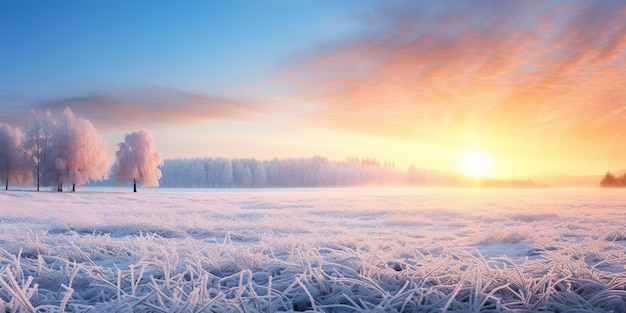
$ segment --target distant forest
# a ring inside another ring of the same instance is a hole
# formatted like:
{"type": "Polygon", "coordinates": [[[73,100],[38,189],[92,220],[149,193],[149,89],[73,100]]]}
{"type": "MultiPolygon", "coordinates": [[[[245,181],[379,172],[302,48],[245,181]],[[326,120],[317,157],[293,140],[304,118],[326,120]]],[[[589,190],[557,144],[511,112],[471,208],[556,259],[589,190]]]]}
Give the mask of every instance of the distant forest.
{"type": "MultiPolygon", "coordinates": [[[[271,160],[212,158],[165,159],[160,168],[162,175],[158,186],[168,188],[273,188],[296,187],[336,187],[385,185],[392,186],[477,187],[502,187],[531,188],[536,186],[531,180],[511,180],[477,179],[456,173],[437,170],[418,168],[412,165],[407,171],[396,168],[394,163],[367,158],[349,158],[342,161],[332,161],[320,156],[308,158],[276,159],[271,160]]],[[[113,185],[114,177],[110,177],[107,181],[96,184],[101,185],[113,185]]],[[[116,173],[113,168],[110,173],[116,173]]]]}
{"type": "Polygon", "coordinates": [[[600,182],[600,186],[603,187],[626,187],[626,173],[625,173],[621,175],[617,175],[609,171],[608,170],[606,174],[605,174],[600,182]]]}

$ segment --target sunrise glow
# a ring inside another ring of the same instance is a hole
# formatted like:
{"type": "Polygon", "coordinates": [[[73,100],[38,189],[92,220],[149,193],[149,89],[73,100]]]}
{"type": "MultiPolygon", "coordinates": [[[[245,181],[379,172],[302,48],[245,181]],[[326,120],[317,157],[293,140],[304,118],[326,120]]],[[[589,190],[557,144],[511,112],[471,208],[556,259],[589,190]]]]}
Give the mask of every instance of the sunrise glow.
{"type": "Polygon", "coordinates": [[[626,38],[624,30],[626,3],[619,1],[552,0],[540,1],[373,1],[251,2],[241,5],[225,2],[202,1],[178,5],[140,0],[124,4],[101,2],[47,2],[36,8],[16,2],[0,3],[0,37],[5,47],[0,63],[0,122],[23,129],[31,110],[58,114],[68,107],[78,116],[91,120],[107,142],[110,163],[118,143],[128,133],[144,129],[152,133],[164,159],[216,157],[264,160],[321,156],[340,162],[348,158],[373,159],[406,171],[410,167],[448,171],[475,177],[524,177],[547,172],[586,176],[626,168],[626,124],[626,38]],[[479,147],[485,152],[465,152],[465,147],[479,147]]]}
{"type": "Polygon", "coordinates": [[[485,176],[489,171],[491,167],[491,160],[488,154],[481,151],[471,151],[463,154],[462,159],[462,172],[468,175],[473,177],[478,178],[485,176]]]}

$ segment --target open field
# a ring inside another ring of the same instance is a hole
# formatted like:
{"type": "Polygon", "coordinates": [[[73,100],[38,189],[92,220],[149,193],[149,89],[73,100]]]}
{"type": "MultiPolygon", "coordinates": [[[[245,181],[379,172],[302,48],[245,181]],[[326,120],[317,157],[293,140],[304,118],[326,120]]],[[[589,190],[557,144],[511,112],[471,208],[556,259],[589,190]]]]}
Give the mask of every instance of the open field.
{"type": "Polygon", "coordinates": [[[0,312],[66,311],[81,312],[117,311],[158,312],[253,312],[306,311],[331,312],[463,312],[480,311],[503,312],[558,311],[626,312],[626,193],[621,190],[581,189],[558,190],[404,189],[366,189],[222,190],[142,190],[136,194],[120,189],[83,189],[75,193],[16,191],[0,192],[0,312]]]}

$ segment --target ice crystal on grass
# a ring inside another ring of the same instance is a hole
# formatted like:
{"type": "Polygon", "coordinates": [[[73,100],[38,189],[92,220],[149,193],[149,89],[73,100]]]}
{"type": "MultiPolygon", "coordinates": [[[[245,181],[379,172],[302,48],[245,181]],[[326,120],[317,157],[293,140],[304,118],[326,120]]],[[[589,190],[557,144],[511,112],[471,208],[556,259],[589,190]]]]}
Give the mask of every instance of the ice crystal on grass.
{"type": "Polygon", "coordinates": [[[596,203],[583,220],[578,209],[561,209],[581,199],[580,192],[547,194],[539,191],[473,191],[472,196],[458,190],[393,190],[360,189],[221,193],[156,192],[131,198],[119,197],[119,192],[83,192],[70,202],[56,193],[0,194],[3,205],[0,213],[12,216],[0,225],[0,312],[93,312],[116,311],[155,312],[304,312],[498,312],[571,311],[626,312],[626,249],[619,238],[625,231],[625,225],[611,217],[621,208],[603,199],[603,192],[589,190],[584,201],[596,203]],[[272,209],[256,208],[252,203],[276,203],[272,209]],[[444,212],[434,213],[432,206],[449,208],[444,212]],[[534,218],[510,218],[506,216],[530,216],[534,218]],[[400,210],[388,205],[392,201],[400,210]]]}

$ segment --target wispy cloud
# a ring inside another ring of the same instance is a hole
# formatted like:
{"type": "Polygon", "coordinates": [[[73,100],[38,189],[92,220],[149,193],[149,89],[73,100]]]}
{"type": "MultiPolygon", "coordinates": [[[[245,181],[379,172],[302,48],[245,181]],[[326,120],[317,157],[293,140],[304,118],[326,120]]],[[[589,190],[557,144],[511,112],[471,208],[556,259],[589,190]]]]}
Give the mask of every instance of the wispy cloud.
{"type": "MultiPolygon", "coordinates": [[[[134,128],[138,127],[172,125],[179,126],[183,124],[197,121],[218,120],[247,120],[253,115],[263,112],[265,107],[263,103],[231,99],[223,97],[197,94],[174,89],[158,87],[141,88],[110,92],[96,92],[81,96],[72,97],[43,102],[32,107],[37,111],[43,112],[48,109],[54,112],[59,112],[69,107],[78,115],[90,119],[97,127],[105,130],[134,128]]],[[[2,114],[13,122],[28,119],[28,109],[21,107],[19,111],[15,108],[2,114]]]]}
{"type": "Polygon", "coordinates": [[[325,43],[300,55],[289,66],[291,83],[296,95],[315,104],[314,118],[332,127],[373,134],[454,144],[481,143],[514,147],[519,146],[548,147],[554,145],[576,147],[601,143],[607,145],[621,144],[620,133],[626,133],[626,17],[626,5],[619,1],[468,1],[406,2],[384,8],[369,16],[363,16],[362,31],[345,40],[325,43]]]}

